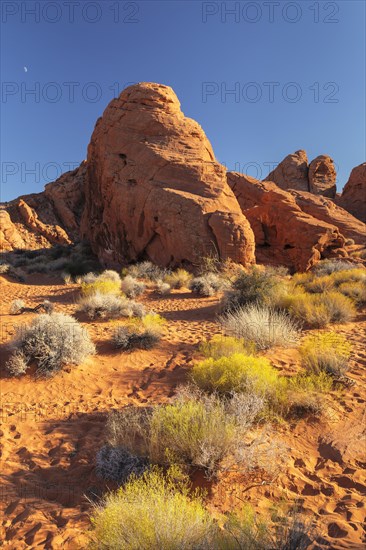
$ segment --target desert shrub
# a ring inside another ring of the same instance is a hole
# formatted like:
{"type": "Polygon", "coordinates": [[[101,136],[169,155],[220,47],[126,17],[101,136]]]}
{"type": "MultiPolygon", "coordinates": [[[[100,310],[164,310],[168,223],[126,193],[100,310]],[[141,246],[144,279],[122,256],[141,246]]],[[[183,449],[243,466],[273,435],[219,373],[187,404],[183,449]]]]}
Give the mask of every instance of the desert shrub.
{"type": "Polygon", "coordinates": [[[157,406],[148,411],[140,408],[134,410],[130,408],[111,414],[108,425],[109,445],[125,448],[134,455],[147,457],[151,463],[163,465],[174,463],[189,467],[197,467],[203,469],[208,477],[215,475],[224,459],[230,456],[235,461],[244,462],[249,467],[248,444],[243,440],[264,405],[263,401],[259,396],[249,395],[235,395],[229,399],[220,399],[215,395],[206,395],[197,391],[188,390],[178,395],[171,405],[157,406]]]}
{"type": "Polygon", "coordinates": [[[180,268],[175,271],[165,276],[165,282],[169,284],[171,288],[176,289],[189,288],[189,284],[192,279],[192,275],[184,269],[180,268]]]}
{"type": "Polygon", "coordinates": [[[133,277],[129,275],[127,275],[123,280],[121,284],[121,288],[125,295],[129,298],[134,298],[140,295],[145,291],[145,287],[144,283],[138,281],[133,277]]]}
{"type": "Polygon", "coordinates": [[[113,334],[113,342],[116,347],[124,350],[139,349],[150,349],[156,345],[161,339],[165,320],[157,314],[149,313],[137,322],[119,326],[115,330],[113,334]]]}
{"type": "Polygon", "coordinates": [[[171,550],[209,548],[212,535],[216,530],[214,520],[204,507],[202,499],[197,491],[192,493],[189,482],[176,468],[172,468],[165,474],[157,468],[153,468],[138,478],[133,477],[122,487],[114,493],[110,493],[101,504],[95,505],[92,521],[94,532],[95,548],[103,548],[123,550],[159,549],[164,550],[171,550]]]}
{"type": "Polygon", "coordinates": [[[360,268],[354,268],[336,272],[332,276],[333,281],[335,286],[339,286],[343,283],[357,282],[365,284],[366,282],[366,269],[360,268]]]}
{"type": "Polygon", "coordinates": [[[98,293],[84,297],[80,300],[76,311],[85,312],[90,319],[101,318],[137,317],[142,317],[146,313],[143,305],[114,294],[102,294],[98,293]]]}
{"type": "Polygon", "coordinates": [[[112,270],[104,270],[103,272],[98,275],[97,280],[102,281],[108,280],[116,282],[120,282],[121,280],[119,275],[116,271],[112,270]]]}
{"type": "Polygon", "coordinates": [[[48,300],[45,300],[42,302],[43,310],[46,314],[52,314],[54,310],[54,304],[52,303],[48,300]]]}
{"type": "Polygon", "coordinates": [[[300,515],[296,509],[272,513],[271,518],[257,516],[249,504],[245,504],[241,510],[236,510],[226,515],[223,528],[218,534],[219,541],[216,546],[224,550],[306,550],[314,539],[316,535],[312,521],[300,515]]]}
{"type": "Polygon", "coordinates": [[[8,272],[11,267],[11,265],[7,263],[3,262],[0,262],[0,274],[6,274],[8,272]]]}
{"type": "Polygon", "coordinates": [[[93,282],[87,283],[83,282],[81,286],[82,295],[86,297],[87,296],[91,296],[95,294],[113,294],[117,295],[121,293],[121,285],[120,281],[104,280],[101,281],[97,279],[93,282]]]}
{"type": "Polygon", "coordinates": [[[87,332],[75,319],[70,316],[59,313],[55,313],[51,315],[47,314],[42,314],[32,320],[31,324],[27,328],[22,327],[18,332],[15,340],[13,341],[12,346],[18,352],[22,354],[29,365],[33,363],[36,365],[36,371],[38,375],[49,376],[61,369],[63,365],[71,364],[78,365],[90,354],[95,353],[95,348],[90,339],[87,332]]]}
{"type": "Polygon", "coordinates": [[[20,312],[25,306],[25,304],[23,300],[19,299],[16,299],[11,302],[9,313],[13,315],[14,315],[20,312]]]}
{"type": "Polygon", "coordinates": [[[218,275],[214,273],[209,273],[192,279],[189,284],[189,288],[192,292],[201,296],[212,296],[216,294],[220,291],[226,289],[227,285],[226,281],[218,275]]]}
{"type": "Polygon", "coordinates": [[[238,338],[220,335],[215,335],[211,340],[201,343],[199,350],[205,357],[210,358],[217,359],[221,357],[228,357],[236,353],[242,353],[252,355],[255,353],[255,346],[253,343],[242,340],[238,338]]]}
{"type": "Polygon", "coordinates": [[[114,481],[120,484],[125,483],[131,475],[138,477],[142,475],[149,465],[147,458],[137,456],[130,453],[127,449],[120,447],[113,447],[105,444],[98,452],[96,458],[96,474],[100,477],[108,481],[114,481]]]}
{"type": "Polygon", "coordinates": [[[324,408],[324,394],[328,394],[333,385],[333,380],[329,375],[324,372],[317,373],[311,372],[306,373],[300,373],[291,377],[280,377],[276,389],[276,393],[270,405],[269,412],[271,414],[279,415],[283,417],[301,417],[307,414],[313,414],[320,415],[324,408]]]}
{"type": "Polygon", "coordinates": [[[72,276],[68,273],[62,273],[62,275],[61,276],[65,284],[67,285],[72,283],[72,276]]]}
{"type": "Polygon", "coordinates": [[[351,345],[343,335],[332,332],[324,332],[322,333],[312,334],[305,337],[299,349],[302,359],[303,366],[309,371],[315,373],[319,373],[324,372],[331,375],[343,375],[347,370],[347,366],[351,351],[351,345]]]}
{"type": "Polygon", "coordinates": [[[333,323],[343,323],[351,321],[356,315],[356,310],[354,305],[350,299],[338,292],[333,291],[333,292],[324,293],[323,295],[319,296],[321,302],[327,310],[330,316],[330,321],[333,323]]]}
{"type": "Polygon", "coordinates": [[[329,323],[346,322],[351,320],[354,316],[356,312],[355,308],[351,300],[340,293],[335,291],[316,294],[307,293],[296,289],[293,293],[289,293],[281,299],[280,305],[287,310],[297,320],[305,322],[309,328],[320,328],[324,327],[329,323]]]}
{"type": "Polygon", "coordinates": [[[170,293],[171,291],[171,287],[168,283],[161,280],[158,280],[156,284],[156,290],[158,294],[162,295],[166,295],[170,293]]]}
{"type": "Polygon", "coordinates": [[[241,272],[237,279],[233,282],[232,287],[225,297],[225,309],[230,310],[252,303],[265,304],[270,305],[278,292],[280,282],[278,277],[273,275],[273,272],[260,270],[254,267],[249,270],[241,272]]]}
{"type": "Polygon", "coordinates": [[[303,286],[307,292],[314,293],[322,293],[328,291],[332,289],[334,285],[334,282],[331,275],[325,275],[323,276],[315,277],[308,281],[309,282],[304,282],[303,286]]]}
{"type": "Polygon", "coordinates": [[[7,361],[5,366],[11,376],[19,376],[26,373],[28,366],[29,361],[25,355],[21,350],[18,350],[13,353],[7,361]]]}
{"type": "Polygon", "coordinates": [[[82,276],[80,276],[80,283],[85,283],[90,284],[88,283],[93,283],[97,280],[98,276],[96,273],[90,272],[82,276]]]}
{"type": "Polygon", "coordinates": [[[166,269],[161,268],[149,261],[145,261],[130,266],[125,270],[123,272],[124,275],[130,275],[136,278],[146,279],[155,282],[160,279],[164,279],[164,277],[167,273],[166,269]]]}
{"type": "Polygon", "coordinates": [[[348,282],[344,282],[339,285],[337,289],[340,293],[346,296],[350,299],[357,304],[361,304],[366,302],[366,284],[362,282],[352,281],[348,282]]]}
{"type": "Polygon", "coordinates": [[[299,326],[287,313],[256,304],[252,304],[229,312],[221,318],[221,320],[225,333],[243,339],[247,342],[253,342],[259,350],[277,346],[289,347],[295,345],[299,337],[299,326]]]}
{"type": "Polygon", "coordinates": [[[316,274],[321,275],[329,275],[337,272],[346,270],[350,269],[354,269],[354,265],[349,263],[342,260],[330,259],[320,261],[313,270],[316,274]]]}
{"type": "Polygon", "coordinates": [[[254,393],[266,397],[275,393],[275,389],[278,381],[278,376],[276,371],[271,365],[268,359],[261,357],[255,357],[241,353],[236,353],[228,357],[222,357],[215,359],[209,358],[194,365],[191,375],[192,380],[201,390],[223,394],[239,393],[243,392],[250,393],[254,393]]]}

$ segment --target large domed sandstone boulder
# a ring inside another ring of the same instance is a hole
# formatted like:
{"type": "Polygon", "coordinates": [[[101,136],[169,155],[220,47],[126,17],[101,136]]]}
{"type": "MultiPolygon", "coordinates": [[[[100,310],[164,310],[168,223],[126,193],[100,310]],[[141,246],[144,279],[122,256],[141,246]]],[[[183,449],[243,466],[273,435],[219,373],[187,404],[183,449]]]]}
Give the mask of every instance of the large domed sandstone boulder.
{"type": "Polygon", "coordinates": [[[195,264],[205,255],[218,251],[222,259],[230,258],[243,264],[254,263],[254,237],[253,232],[226,180],[226,169],[216,161],[210,142],[198,123],[184,116],[177,98],[171,87],[150,83],[142,83],[128,88],[108,105],[102,117],[98,120],[88,148],[85,206],[80,230],[104,264],[118,263],[146,258],[165,266],[184,262],[195,264]]]}
{"type": "Polygon", "coordinates": [[[320,155],[310,162],[308,175],[309,181],[309,191],[317,195],[322,195],[326,197],[333,198],[336,196],[336,172],[333,160],[327,155],[320,155]]]}
{"type": "Polygon", "coordinates": [[[309,269],[323,257],[331,257],[336,250],[336,255],[347,256],[347,252],[343,248],[346,240],[335,225],[315,218],[302,210],[292,194],[281,189],[273,182],[262,181],[234,172],[227,172],[228,182],[254,231],[256,243],[256,258],[258,262],[288,266],[293,271],[304,271],[309,269]]]}
{"type": "Polygon", "coordinates": [[[353,169],[340,197],[336,197],[336,203],[357,218],[366,224],[366,163],[363,163],[353,169]]]}
{"type": "Polygon", "coordinates": [[[287,155],[283,161],[279,163],[277,167],[266,177],[264,181],[270,181],[275,183],[280,188],[285,190],[290,189],[294,189],[302,191],[309,191],[308,170],[308,158],[306,152],[303,150],[299,150],[294,153],[287,155]]]}
{"type": "Polygon", "coordinates": [[[348,239],[353,239],[356,244],[362,245],[366,245],[366,224],[357,219],[344,209],[334,203],[331,199],[320,196],[316,196],[311,193],[295,191],[291,190],[290,192],[294,197],[297,204],[304,212],[320,220],[336,226],[344,237],[348,239]]]}

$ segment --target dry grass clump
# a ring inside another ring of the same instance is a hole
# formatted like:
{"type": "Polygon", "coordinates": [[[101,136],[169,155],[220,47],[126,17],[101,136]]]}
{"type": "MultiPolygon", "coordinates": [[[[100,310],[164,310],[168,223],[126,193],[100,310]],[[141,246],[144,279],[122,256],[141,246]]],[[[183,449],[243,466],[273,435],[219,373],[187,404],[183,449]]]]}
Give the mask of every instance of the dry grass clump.
{"type": "Polygon", "coordinates": [[[14,364],[19,363],[23,360],[27,367],[35,363],[37,375],[49,376],[61,369],[65,365],[77,365],[84,361],[88,355],[95,353],[95,348],[89,337],[87,332],[75,319],[70,316],[59,313],[53,313],[52,315],[42,314],[35,318],[28,327],[20,329],[12,345],[15,350],[16,358],[12,357],[7,365],[10,371],[14,373],[14,364]]]}
{"type": "Polygon", "coordinates": [[[93,282],[82,282],[81,287],[81,292],[84,297],[91,296],[95,294],[112,294],[117,295],[121,294],[121,281],[103,280],[98,280],[98,279],[93,282]]]}
{"type": "Polygon", "coordinates": [[[166,473],[156,467],[144,473],[140,478],[133,477],[122,487],[115,492],[108,494],[102,503],[95,506],[92,518],[94,547],[123,550],[159,549],[168,550],[210,548],[214,534],[218,530],[212,517],[205,508],[201,497],[198,492],[192,492],[188,479],[176,468],[172,468],[166,473]]]}
{"type": "Polygon", "coordinates": [[[122,292],[129,298],[134,298],[141,295],[145,291],[145,287],[144,283],[140,282],[135,278],[130,275],[126,275],[126,277],[122,280],[121,287],[122,292]]]}
{"type": "Polygon", "coordinates": [[[359,281],[360,282],[354,281],[345,282],[341,283],[338,287],[338,292],[346,296],[352,300],[355,304],[360,305],[366,302],[366,283],[359,281]]]}
{"type": "Polygon", "coordinates": [[[210,341],[202,342],[199,348],[200,352],[207,358],[217,359],[221,357],[227,357],[232,355],[235,353],[243,353],[249,355],[254,355],[255,351],[255,344],[234,337],[221,335],[214,335],[210,341]]]}
{"type": "Polygon", "coordinates": [[[158,280],[156,284],[156,292],[161,295],[166,295],[170,294],[171,290],[171,285],[166,282],[165,282],[162,280],[158,280]]]}
{"type": "Polygon", "coordinates": [[[220,319],[223,326],[225,333],[243,339],[247,342],[253,342],[258,349],[266,349],[275,346],[291,347],[295,345],[299,338],[299,325],[285,311],[277,311],[271,308],[256,304],[252,304],[229,312],[220,319]]]}
{"type": "Polygon", "coordinates": [[[10,308],[9,313],[12,315],[18,314],[25,306],[25,302],[24,301],[20,299],[15,299],[17,300],[13,300],[10,306],[10,308]]]}
{"type": "Polygon", "coordinates": [[[252,267],[247,272],[243,271],[237,277],[232,284],[232,288],[226,294],[224,306],[226,310],[235,309],[242,306],[253,303],[267,305],[271,305],[280,291],[281,280],[274,270],[261,270],[256,267],[252,267]]]}
{"type": "Polygon", "coordinates": [[[174,289],[189,288],[189,284],[193,277],[189,272],[184,269],[180,268],[165,276],[164,281],[170,285],[170,287],[174,289]]]}
{"type": "Polygon", "coordinates": [[[123,350],[142,349],[151,349],[159,342],[162,336],[164,324],[167,322],[162,317],[155,313],[151,313],[146,315],[136,322],[125,325],[122,325],[116,328],[113,334],[113,342],[116,347],[123,350]]]}
{"type": "Polygon", "coordinates": [[[246,437],[250,428],[264,405],[259,396],[249,395],[235,395],[229,399],[220,399],[215,395],[206,395],[197,391],[187,390],[176,397],[172,404],[157,406],[149,410],[127,408],[111,415],[108,423],[109,441],[110,446],[124,448],[134,455],[147,457],[152,464],[176,464],[203,469],[208,478],[214,476],[221,467],[223,461],[230,457],[236,462],[245,463],[247,468],[254,467],[256,456],[252,457],[246,437]]]}
{"type": "Polygon", "coordinates": [[[8,273],[11,268],[11,265],[9,263],[1,262],[0,263],[0,274],[4,274],[8,273]]]}
{"type": "Polygon", "coordinates": [[[313,273],[320,275],[329,275],[341,271],[350,270],[354,269],[354,265],[345,261],[341,260],[333,259],[327,259],[319,262],[314,268],[313,273]]]}
{"type": "Polygon", "coordinates": [[[108,280],[116,282],[120,282],[121,280],[120,276],[116,271],[112,270],[105,270],[97,276],[97,280],[104,281],[108,280]]]}
{"type": "Polygon", "coordinates": [[[322,333],[312,334],[305,337],[299,349],[302,359],[302,364],[309,372],[317,374],[322,373],[339,376],[344,375],[347,370],[348,362],[351,352],[351,345],[343,335],[332,332],[324,332],[322,333]]]}
{"type": "Polygon", "coordinates": [[[161,268],[149,261],[145,261],[130,266],[124,269],[122,273],[123,276],[130,275],[136,278],[144,279],[155,282],[159,280],[163,280],[168,272],[166,269],[161,268]]]}
{"type": "Polygon", "coordinates": [[[189,284],[189,289],[194,293],[206,297],[213,296],[222,290],[227,289],[228,284],[222,277],[217,274],[213,273],[208,273],[192,279],[189,284]]]}
{"type": "Polygon", "coordinates": [[[351,300],[339,292],[335,291],[316,294],[308,293],[300,289],[297,289],[280,298],[279,305],[288,311],[292,317],[305,324],[310,328],[321,328],[330,323],[338,323],[347,322],[353,319],[356,313],[356,310],[351,300]]]}
{"type": "Polygon", "coordinates": [[[107,319],[125,317],[142,317],[147,313],[143,305],[114,294],[109,293],[105,294],[97,292],[97,293],[89,295],[81,299],[78,304],[77,311],[86,313],[86,314],[90,319],[103,318],[107,319]]]}

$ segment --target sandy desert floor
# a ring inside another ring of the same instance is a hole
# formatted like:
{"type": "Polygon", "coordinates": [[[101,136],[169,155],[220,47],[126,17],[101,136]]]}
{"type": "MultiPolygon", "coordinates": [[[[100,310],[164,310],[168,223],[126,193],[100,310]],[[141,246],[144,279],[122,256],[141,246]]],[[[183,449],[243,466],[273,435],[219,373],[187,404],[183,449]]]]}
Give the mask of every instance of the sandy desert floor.
{"type": "MultiPolygon", "coordinates": [[[[128,403],[137,405],[166,402],[179,384],[185,381],[199,342],[220,332],[220,326],[216,320],[219,302],[217,298],[195,298],[188,292],[175,291],[169,297],[160,297],[149,291],[141,301],[168,319],[165,335],[159,346],[151,351],[135,351],[131,353],[116,353],[109,344],[112,322],[87,322],[82,319],[97,346],[97,354],[81,366],[63,370],[50,380],[37,380],[28,375],[18,379],[8,378],[2,366],[1,377],[1,504],[0,537],[4,548],[21,550],[26,548],[67,549],[71,550],[86,547],[91,503],[111,486],[97,479],[94,472],[95,456],[103,441],[107,413],[128,403]]],[[[259,512],[274,503],[296,500],[303,510],[315,519],[322,538],[316,548],[359,549],[364,547],[366,500],[366,415],[365,411],[366,395],[366,310],[359,312],[356,322],[336,326],[336,330],[346,335],[353,346],[349,375],[355,382],[353,386],[333,393],[321,418],[310,418],[295,420],[276,427],[280,438],[288,448],[285,467],[274,478],[265,481],[234,473],[222,475],[219,481],[208,485],[209,507],[225,511],[247,499],[259,512]]],[[[16,298],[24,300],[27,306],[33,307],[45,299],[54,303],[56,311],[74,314],[78,291],[78,286],[59,284],[59,280],[33,275],[20,285],[0,276],[1,310],[1,366],[10,354],[6,344],[11,338],[17,325],[28,322],[34,314],[12,316],[8,314],[10,303],[16,298]]],[[[300,366],[297,350],[274,349],[267,353],[275,366],[283,373],[295,372],[300,366]]]]}

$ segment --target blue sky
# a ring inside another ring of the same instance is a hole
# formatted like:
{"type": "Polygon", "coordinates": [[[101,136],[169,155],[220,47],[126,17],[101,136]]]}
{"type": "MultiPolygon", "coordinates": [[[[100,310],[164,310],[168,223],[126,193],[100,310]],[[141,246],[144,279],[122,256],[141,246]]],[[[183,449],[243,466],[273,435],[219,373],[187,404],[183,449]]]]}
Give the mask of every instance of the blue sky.
{"type": "Polygon", "coordinates": [[[201,124],[212,144],[217,158],[231,169],[243,171],[261,179],[288,154],[300,148],[306,150],[310,159],[320,154],[328,154],[335,160],[338,170],[338,188],[342,189],[352,167],[365,161],[365,3],[361,1],[316,2],[304,0],[295,2],[271,1],[256,2],[144,1],[8,1],[1,2],[2,18],[1,58],[2,94],[2,127],[1,134],[2,200],[9,200],[19,195],[41,191],[46,183],[86,158],[86,149],[96,121],[112,98],[131,82],[154,81],[172,86],[180,99],[183,112],[201,124]]]}

